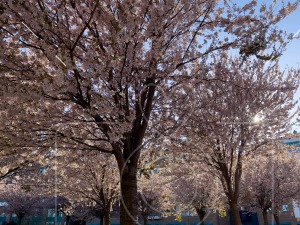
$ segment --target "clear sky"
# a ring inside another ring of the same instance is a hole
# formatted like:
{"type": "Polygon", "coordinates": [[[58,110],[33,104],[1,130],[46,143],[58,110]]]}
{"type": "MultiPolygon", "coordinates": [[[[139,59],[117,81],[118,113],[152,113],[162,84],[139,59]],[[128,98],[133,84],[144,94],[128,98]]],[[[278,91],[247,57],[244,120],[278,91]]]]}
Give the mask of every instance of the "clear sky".
{"type": "MultiPolygon", "coordinates": [[[[291,33],[296,36],[287,46],[286,50],[283,54],[279,59],[280,65],[283,70],[287,65],[289,67],[300,68],[300,6],[296,11],[291,14],[278,24],[278,27],[283,30],[288,31],[286,32],[291,33]]],[[[295,97],[295,101],[299,100],[300,98],[300,88],[296,93],[295,97]]],[[[293,130],[298,130],[296,131],[300,132],[300,126],[295,126],[294,125],[293,130]]],[[[300,210],[299,212],[299,218],[300,216],[300,210]]],[[[300,106],[300,103],[297,104],[300,106]]]]}
{"type": "Polygon", "coordinates": [[[287,49],[284,53],[280,58],[280,63],[283,68],[287,65],[293,67],[299,68],[300,66],[300,6],[296,11],[291,14],[277,25],[279,28],[288,31],[289,33],[296,34],[298,31],[298,38],[294,38],[289,44],[287,47],[287,49]]]}

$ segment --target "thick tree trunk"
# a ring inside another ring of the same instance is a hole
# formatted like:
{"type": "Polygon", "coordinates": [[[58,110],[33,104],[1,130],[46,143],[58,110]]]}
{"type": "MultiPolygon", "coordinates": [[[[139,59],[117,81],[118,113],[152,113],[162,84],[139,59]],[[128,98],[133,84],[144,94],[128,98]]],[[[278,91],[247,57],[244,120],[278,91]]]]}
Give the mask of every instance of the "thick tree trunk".
{"type": "Polygon", "coordinates": [[[262,209],[262,213],[263,217],[264,225],[268,225],[268,218],[267,209],[262,209]]]}
{"type": "Polygon", "coordinates": [[[237,203],[236,201],[230,201],[230,204],[229,204],[232,215],[233,223],[235,225],[242,225],[241,222],[241,221],[238,208],[237,203]]]}
{"type": "Polygon", "coordinates": [[[275,213],[273,214],[276,225],[280,225],[280,219],[278,213],[275,213]]]}
{"type": "Polygon", "coordinates": [[[137,172],[136,167],[129,165],[128,165],[126,171],[121,176],[121,197],[120,218],[120,225],[131,225],[138,224],[137,217],[138,206],[137,195],[137,172]]]}
{"type": "Polygon", "coordinates": [[[105,225],[110,225],[110,210],[106,211],[105,212],[104,218],[105,220],[105,225]]]}

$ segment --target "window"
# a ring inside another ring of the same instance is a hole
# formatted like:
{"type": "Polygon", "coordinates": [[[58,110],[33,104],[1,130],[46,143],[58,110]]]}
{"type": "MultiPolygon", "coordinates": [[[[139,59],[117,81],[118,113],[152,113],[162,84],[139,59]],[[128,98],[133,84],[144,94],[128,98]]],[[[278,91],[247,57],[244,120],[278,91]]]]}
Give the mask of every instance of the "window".
{"type": "Polygon", "coordinates": [[[55,217],[55,209],[48,209],[48,217],[55,217]]]}
{"type": "Polygon", "coordinates": [[[287,213],[288,211],[288,205],[283,205],[282,207],[282,211],[283,213],[287,213]]]}

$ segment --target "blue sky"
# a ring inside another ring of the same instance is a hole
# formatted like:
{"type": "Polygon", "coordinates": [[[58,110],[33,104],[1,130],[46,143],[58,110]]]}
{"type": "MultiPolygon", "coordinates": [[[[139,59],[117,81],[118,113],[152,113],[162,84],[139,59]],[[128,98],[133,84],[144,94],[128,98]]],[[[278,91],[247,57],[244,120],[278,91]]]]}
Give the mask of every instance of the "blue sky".
{"type": "MultiPolygon", "coordinates": [[[[279,59],[280,65],[282,69],[286,68],[286,66],[296,68],[300,68],[300,15],[300,6],[296,11],[291,14],[278,24],[279,28],[293,34],[294,36],[298,31],[299,33],[297,34],[298,38],[295,37],[287,46],[286,50],[283,54],[279,59]]],[[[300,96],[300,90],[299,88],[295,96],[294,101],[299,100],[300,96]]],[[[300,133],[300,126],[294,126],[292,130],[296,130],[300,133]]],[[[297,213],[299,218],[300,216],[300,211],[297,213]]],[[[298,105],[300,105],[299,102],[298,105]]]]}
{"type": "MultiPolygon", "coordinates": [[[[284,69],[287,64],[290,67],[300,67],[300,38],[296,39],[296,38],[287,46],[287,49],[284,53],[279,59],[281,68],[284,69]]],[[[277,24],[279,28],[288,32],[289,33],[296,34],[300,29],[300,7],[299,5],[298,9],[277,24]]],[[[297,1],[295,0],[277,0],[277,2],[273,9],[276,11],[280,10],[282,6],[288,4],[286,3],[290,1],[293,2],[297,1]]],[[[257,6],[258,8],[261,4],[265,4],[268,5],[273,4],[274,0],[257,0],[257,6]]],[[[242,6],[250,2],[250,0],[246,1],[234,0],[231,1],[232,4],[236,4],[242,6]]],[[[300,36],[300,31],[298,34],[299,38],[300,36]]]]}
{"type": "MultiPolygon", "coordinates": [[[[284,53],[280,58],[280,64],[283,69],[287,65],[291,67],[298,68],[300,67],[300,38],[295,38],[291,41],[287,47],[287,49],[284,53]]],[[[300,6],[296,11],[291,14],[277,25],[279,28],[287,31],[290,33],[296,34],[300,29],[300,6]]],[[[300,31],[297,36],[299,36],[300,37],[300,31]]]]}

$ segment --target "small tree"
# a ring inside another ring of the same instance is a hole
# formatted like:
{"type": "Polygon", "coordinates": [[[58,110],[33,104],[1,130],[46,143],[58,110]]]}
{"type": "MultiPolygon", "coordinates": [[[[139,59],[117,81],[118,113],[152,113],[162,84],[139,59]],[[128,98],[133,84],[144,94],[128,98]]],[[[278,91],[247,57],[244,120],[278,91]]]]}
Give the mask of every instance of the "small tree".
{"type": "Polygon", "coordinates": [[[182,177],[175,181],[172,190],[174,198],[177,203],[183,205],[186,209],[190,204],[196,212],[198,214],[200,225],[204,225],[205,217],[210,210],[217,209],[217,204],[220,204],[222,193],[219,192],[222,190],[218,190],[218,181],[212,176],[207,173],[196,171],[194,172],[196,173],[195,177],[187,177],[189,176],[182,177]]]}
{"type": "Polygon", "coordinates": [[[91,206],[90,209],[90,214],[95,217],[99,219],[100,223],[100,225],[104,225],[104,220],[105,214],[103,209],[102,206],[96,204],[96,205],[91,206]]]}
{"type": "MultiPolygon", "coordinates": [[[[53,164],[45,174],[41,174],[41,182],[46,180],[51,183],[55,182],[58,187],[59,187],[57,191],[61,196],[65,196],[72,204],[72,208],[88,203],[92,205],[96,205],[100,210],[95,210],[94,213],[99,212],[98,218],[105,218],[105,225],[110,225],[110,215],[112,204],[119,198],[119,174],[116,168],[115,161],[110,155],[106,155],[96,152],[91,152],[82,156],[79,151],[78,153],[67,157],[65,153],[56,158],[57,162],[56,168],[53,164]],[[55,175],[56,179],[52,179],[55,175]]],[[[53,190],[48,190],[48,194],[53,194],[53,190]]]]}
{"type": "Polygon", "coordinates": [[[41,199],[27,192],[25,192],[21,189],[13,189],[13,188],[8,191],[1,193],[0,196],[1,200],[6,203],[5,204],[2,209],[3,209],[3,213],[12,214],[16,214],[18,219],[18,225],[21,225],[22,222],[25,217],[36,214],[40,210],[41,204],[40,206],[40,201],[41,199]]]}
{"type": "Polygon", "coordinates": [[[162,207],[163,201],[163,196],[165,185],[163,184],[164,180],[162,176],[158,173],[152,169],[147,172],[148,173],[144,172],[140,177],[139,183],[138,201],[139,199],[139,214],[141,215],[143,222],[144,225],[147,225],[148,217],[152,214],[161,214],[162,207]]]}
{"type": "Polygon", "coordinates": [[[49,197],[44,197],[44,203],[46,207],[52,209],[56,209],[55,214],[57,215],[60,211],[65,217],[66,221],[66,225],[69,225],[71,217],[73,214],[76,207],[76,205],[67,198],[63,196],[56,196],[58,197],[49,196],[51,197],[47,196],[49,197]]]}
{"type": "Polygon", "coordinates": [[[298,160],[294,153],[289,152],[286,146],[277,142],[277,146],[273,144],[268,146],[269,148],[263,148],[263,152],[269,152],[269,155],[262,155],[254,157],[246,163],[244,178],[242,183],[244,191],[247,195],[243,203],[250,208],[258,208],[262,210],[264,225],[268,225],[268,218],[267,214],[269,210],[274,216],[276,225],[280,225],[280,221],[279,214],[282,208],[283,204],[293,203],[291,202],[296,199],[300,192],[300,187],[299,189],[300,182],[299,175],[300,173],[298,160]],[[276,152],[272,153],[270,148],[273,148],[276,152]]]}

